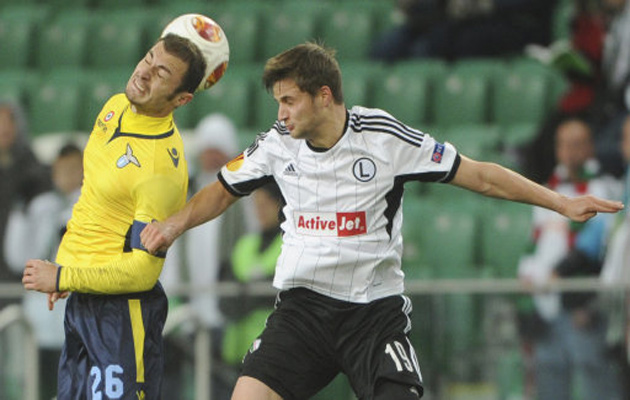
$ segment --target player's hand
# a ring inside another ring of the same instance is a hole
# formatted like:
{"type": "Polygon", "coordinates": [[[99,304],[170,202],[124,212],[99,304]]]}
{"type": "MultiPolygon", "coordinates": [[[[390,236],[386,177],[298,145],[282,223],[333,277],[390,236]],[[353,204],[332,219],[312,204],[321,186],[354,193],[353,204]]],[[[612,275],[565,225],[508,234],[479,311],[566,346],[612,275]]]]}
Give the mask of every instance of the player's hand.
{"type": "Polygon", "coordinates": [[[581,196],[572,198],[565,198],[564,206],[559,212],[574,221],[579,222],[584,222],[597,215],[597,213],[615,213],[622,210],[624,207],[623,202],[606,200],[590,195],[581,196]]]}
{"type": "Polygon", "coordinates": [[[34,290],[46,293],[52,293],[56,291],[57,277],[59,267],[55,264],[47,260],[30,259],[26,263],[22,281],[23,285],[26,290],[34,290]]]}
{"type": "Polygon", "coordinates": [[[141,242],[150,254],[154,254],[165,251],[171,246],[177,236],[172,227],[166,223],[153,221],[143,229],[140,235],[141,242]]]}
{"type": "Polygon", "coordinates": [[[48,308],[51,312],[54,308],[54,304],[60,299],[64,299],[68,297],[69,293],[70,292],[57,292],[49,293],[47,294],[48,298],[48,308]]]}

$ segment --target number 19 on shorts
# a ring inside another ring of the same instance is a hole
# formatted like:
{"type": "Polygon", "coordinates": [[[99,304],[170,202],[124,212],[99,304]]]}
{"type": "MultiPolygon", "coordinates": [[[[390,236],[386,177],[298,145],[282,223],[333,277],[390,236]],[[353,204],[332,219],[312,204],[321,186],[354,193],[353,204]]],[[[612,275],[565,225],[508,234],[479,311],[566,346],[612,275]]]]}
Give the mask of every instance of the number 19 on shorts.
{"type": "Polygon", "coordinates": [[[406,346],[398,340],[395,340],[385,345],[385,354],[390,357],[395,365],[397,371],[400,372],[406,371],[412,373],[417,373],[422,380],[421,375],[415,352],[408,340],[405,342],[406,346]]]}

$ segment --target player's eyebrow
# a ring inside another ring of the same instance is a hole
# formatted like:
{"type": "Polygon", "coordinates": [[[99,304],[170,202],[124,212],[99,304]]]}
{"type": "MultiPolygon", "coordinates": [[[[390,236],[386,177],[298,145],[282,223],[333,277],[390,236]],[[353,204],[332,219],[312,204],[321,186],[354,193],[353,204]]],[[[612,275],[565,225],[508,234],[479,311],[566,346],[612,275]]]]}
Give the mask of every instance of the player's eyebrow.
{"type": "Polygon", "coordinates": [[[158,65],[157,67],[162,70],[166,72],[170,75],[172,75],[172,71],[165,65],[161,64],[162,65],[158,65]]]}
{"type": "MultiPolygon", "coordinates": [[[[172,75],[172,71],[165,65],[164,64],[160,64],[156,67],[162,70],[171,75],[172,75]]],[[[151,48],[148,52],[148,54],[152,60],[154,57],[154,53],[152,49],[151,48]]]]}

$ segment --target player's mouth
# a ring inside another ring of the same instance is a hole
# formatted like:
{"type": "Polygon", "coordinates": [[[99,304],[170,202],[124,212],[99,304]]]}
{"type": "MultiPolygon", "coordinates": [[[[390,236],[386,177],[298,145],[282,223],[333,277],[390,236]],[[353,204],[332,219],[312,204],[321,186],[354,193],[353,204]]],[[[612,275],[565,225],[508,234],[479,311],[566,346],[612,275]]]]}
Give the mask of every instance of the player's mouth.
{"type": "Polygon", "coordinates": [[[137,78],[134,78],[132,83],[135,89],[141,94],[145,94],[147,88],[141,84],[139,78],[135,77],[137,78]]]}

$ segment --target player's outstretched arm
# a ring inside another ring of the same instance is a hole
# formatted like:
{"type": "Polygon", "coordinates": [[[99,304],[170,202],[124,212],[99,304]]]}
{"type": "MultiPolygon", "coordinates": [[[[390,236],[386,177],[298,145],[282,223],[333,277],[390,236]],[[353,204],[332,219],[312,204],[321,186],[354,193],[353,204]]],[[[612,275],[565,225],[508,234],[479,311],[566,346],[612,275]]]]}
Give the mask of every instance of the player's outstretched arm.
{"type": "Polygon", "coordinates": [[[577,222],[583,222],[593,217],[598,213],[616,213],[625,207],[621,202],[602,199],[591,195],[582,196],[571,198],[562,195],[532,181],[513,171],[494,163],[480,162],[462,156],[461,163],[457,172],[451,183],[458,186],[492,197],[531,204],[553,210],[577,222]]]}
{"type": "Polygon", "coordinates": [[[222,214],[229,206],[235,202],[238,198],[227,191],[221,182],[217,181],[205,187],[195,194],[182,210],[174,214],[162,222],[155,221],[147,225],[140,234],[140,238],[143,245],[149,253],[154,254],[159,251],[164,251],[182,234],[187,230],[211,220],[222,214]]]}

